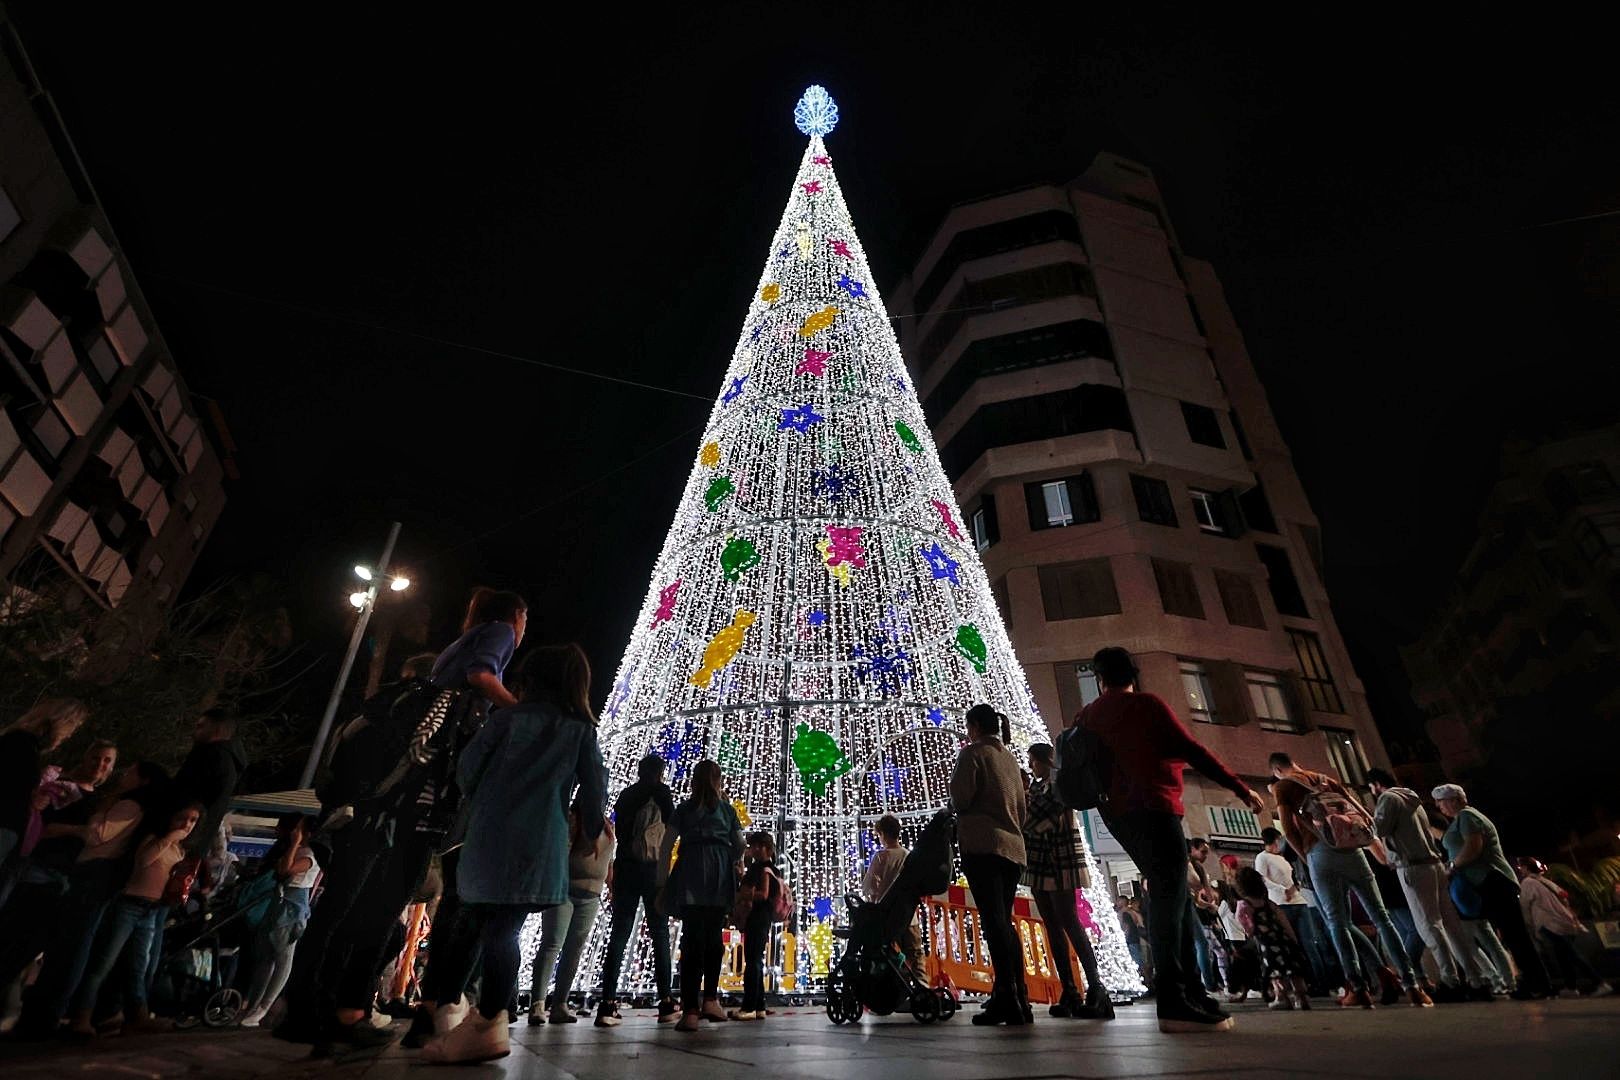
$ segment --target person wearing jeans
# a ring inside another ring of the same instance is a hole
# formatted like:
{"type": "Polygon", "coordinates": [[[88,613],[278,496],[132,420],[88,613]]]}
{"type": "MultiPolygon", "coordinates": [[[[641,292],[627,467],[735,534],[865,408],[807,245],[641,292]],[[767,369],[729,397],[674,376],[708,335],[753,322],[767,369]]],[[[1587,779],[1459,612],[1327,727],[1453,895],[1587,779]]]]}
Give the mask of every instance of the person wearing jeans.
{"type": "Polygon", "coordinates": [[[1416,791],[1396,785],[1394,775],[1375,767],[1366,774],[1375,799],[1374,814],[1375,833],[1383,840],[1418,936],[1433,956],[1442,982],[1437,993],[1442,1001],[1489,1000],[1493,997],[1487,978],[1477,962],[1476,953],[1449,894],[1443,858],[1430,833],[1427,814],[1416,791]]]}
{"type": "Polygon", "coordinates": [[[1158,1024],[1162,1033],[1230,1029],[1234,1021],[1205,991],[1198,971],[1194,935],[1198,930],[1189,918],[1188,851],[1183,825],[1183,771],[1189,765],[1235,794],[1257,815],[1265,809],[1265,802],[1191,734],[1165,702],[1153,695],[1135,691],[1137,670],[1128,650],[1109,646],[1093,656],[1093,669],[1104,692],[1072,722],[1095,735],[1101,750],[1098,766],[1105,796],[1099,808],[1106,823],[1145,878],[1149,895],[1148,926],[1154,966],[1158,1024]]]}
{"type": "Polygon", "coordinates": [[[574,1023],[578,1018],[569,1007],[568,1002],[585,944],[596,921],[604,882],[608,874],[614,850],[614,835],[612,822],[604,822],[601,834],[593,841],[584,840],[577,811],[571,815],[570,883],[567,901],[543,912],[541,940],[531,972],[531,1001],[529,1020],[531,1026],[544,1023],[547,1017],[546,1000],[547,984],[555,966],[555,985],[548,1017],[552,1023],[574,1023]]]}
{"type": "Polygon", "coordinates": [[[595,1023],[599,1027],[617,1026],[621,1022],[616,1001],[624,955],[634,928],[638,908],[644,912],[652,947],[655,985],[659,1000],[658,1015],[659,1023],[676,1021],[679,1011],[671,996],[671,952],[668,914],[657,909],[657,892],[670,864],[658,861],[663,838],[674,816],[673,794],[663,780],[666,761],[650,752],[637,763],[637,781],[622,791],[615,803],[614,816],[620,836],[612,873],[611,902],[612,924],[602,972],[602,994],[595,1023]]]}
{"type": "Polygon", "coordinates": [[[296,945],[309,920],[311,891],[321,872],[314,853],[305,841],[313,822],[312,818],[294,814],[285,816],[278,826],[281,836],[266,858],[269,867],[265,872],[275,876],[276,884],[253,951],[254,967],[245,997],[248,1010],[241,1021],[243,1027],[257,1027],[281,993],[290,975],[296,945]]]}
{"type": "Polygon", "coordinates": [[[1505,857],[1495,825],[1478,810],[1468,805],[1466,791],[1457,784],[1441,784],[1431,794],[1450,823],[1442,839],[1448,858],[1448,876],[1460,875],[1479,893],[1485,917],[1497,931],[1519,970],[1518,986],[1509,996],[1522,1000],[1555,996],[1546,967],[1527,928],[1520,904],[1520,890],[1515,873],[1505,857]]]}
{"type": "Polygon", "coordinates": [[[957,834],[962,867],[978,909],[980,930],[989,951],[993,974],[993,989],[989,1005],[972,1018],[974,1025],[1023,1025],[1033,1021],[1024,974],[1023,951],[1012,921],[1012,905],[1027,857],[1022,828],[1027,806],[1020,767],[1004,743],[1009,734],[1005,717],[987,704],[979,703],[966,712],[966,729],[970,740],[958,754],[949,783],[952,803],[958,816],[957,834]]]}

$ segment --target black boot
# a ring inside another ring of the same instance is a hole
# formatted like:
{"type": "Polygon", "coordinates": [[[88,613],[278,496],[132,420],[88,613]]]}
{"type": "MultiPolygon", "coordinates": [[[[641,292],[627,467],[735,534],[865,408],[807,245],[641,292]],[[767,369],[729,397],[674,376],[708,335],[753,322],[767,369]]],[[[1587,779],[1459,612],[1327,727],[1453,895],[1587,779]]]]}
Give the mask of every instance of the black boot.
{"type": "Polygon", "coordinates": [[[1088,993],[1084,1003],[1073,1009],[1070,1014],[1076,1018],[1110,1020],[1115,1018],[1114,1006],[1105,989],[1099,985],[1093,984],[1088,989],[1088,993]]]}
{"type": "Polygon", "coordinates": [[[1012,994],[996,990],[982,1009],[970,1019],[974,1026],[993,1026],[1002,1024],[1023,1025],[1023,1016],[1016,999],[1012,994]]]}
{"type": "Polygon", "coordinates": [[[1025,1025],[1033,1024],[1033,1011],[1028,996],[1027,985],[1020,980],[1014,987],[1014,993],[1020,1020],[1025,1025]]]}

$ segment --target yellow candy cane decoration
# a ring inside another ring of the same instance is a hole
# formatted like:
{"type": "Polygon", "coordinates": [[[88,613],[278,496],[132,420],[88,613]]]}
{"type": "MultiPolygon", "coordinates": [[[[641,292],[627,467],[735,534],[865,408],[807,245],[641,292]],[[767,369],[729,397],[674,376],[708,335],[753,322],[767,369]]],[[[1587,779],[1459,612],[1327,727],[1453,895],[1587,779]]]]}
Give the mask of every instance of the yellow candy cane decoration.
{"type": "Polygon", "coordinates": [[[836,306],[828,305],[820,311],[809,316],[798,331],[798,335],[802,338],[809,338],[818,332],[831,326],[840,311],[836,306]]]}
{"type": "Polygon", "coordinates": [[[711,441],[703,446],[700,453],[700,462],[704,467],[713,468],[720,463],[721,458],[719,444],[711,441]]]}
{"type": "Polygon", "coordinates": [[[773,304],[779,299],[781,292],[780,286],[774,282],[763,287],[760,294],[763,301],[769,304],[773,304]]]}

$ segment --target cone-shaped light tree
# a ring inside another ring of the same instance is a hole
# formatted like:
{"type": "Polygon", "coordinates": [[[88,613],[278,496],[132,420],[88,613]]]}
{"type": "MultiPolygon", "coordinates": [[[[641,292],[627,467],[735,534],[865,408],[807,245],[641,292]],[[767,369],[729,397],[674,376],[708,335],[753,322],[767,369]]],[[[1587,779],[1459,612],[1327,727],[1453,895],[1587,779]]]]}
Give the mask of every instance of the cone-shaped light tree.
{"type": "MultiPolygon", "coordinates": [[[[663,756],[679,793],[699,759],[716,758],[747,824],[777,834],[780,865],[801,905],[797,939],[800,974],[825,973],[835,906],[860,880],[877,816],[892,812],[911,833],[949,799],[947,779],[962,739],[961,719],[968,706],[985,701],[1010,716],[1015,753],[1048,736],[1007,636],[983,567],[956,504],[824,145],[838,112],[825,90],[813,85],[798,104],[794,119],[809,141],[636,625],[602,713],[601,738],[614,792],[634,781],[638,759],[650,752],[663,756]]],[[[1103,940],[1100,955],[1109,989],[1124,993],[1140,988],[1096,867],[1090,903],[1103,940]]],[[[647,979],[645,936],[640,959],[627,957],[625,990],[647,979]]],[[[592,971],[607,929],[603,918],[586,960],[592,971]]]]}

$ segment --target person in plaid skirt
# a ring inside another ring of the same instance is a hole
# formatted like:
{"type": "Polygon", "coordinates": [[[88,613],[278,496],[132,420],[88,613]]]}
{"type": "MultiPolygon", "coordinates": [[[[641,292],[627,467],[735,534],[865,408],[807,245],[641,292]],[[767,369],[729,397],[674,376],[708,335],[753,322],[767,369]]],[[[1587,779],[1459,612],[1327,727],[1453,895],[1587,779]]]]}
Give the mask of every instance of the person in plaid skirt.
{"type": "Polygon", "coordinates": [[[1039,913],[1046,926],[1063,991],[1062,998],[1050,1008],[1051,1016],[1113,1020],[1114,1009],[1100,977],[1092,943],[1079,921],[1076,904],[1076,890],[1089,886],[1090,881],[1074,813],[1063,805],[1052,785],[1054,750],[1050,744],[1035,744],[1028,749],[1031,778],[1026,795],[1026,814],[1022,827],[1027,857],[1022,883],[1030,887],[1039,913]],[[1070,957],[1070,946],[1079,959],[1088,991],[1083,998],[1075,985],[1070,957]]]}

